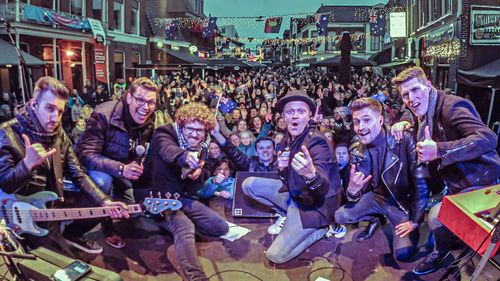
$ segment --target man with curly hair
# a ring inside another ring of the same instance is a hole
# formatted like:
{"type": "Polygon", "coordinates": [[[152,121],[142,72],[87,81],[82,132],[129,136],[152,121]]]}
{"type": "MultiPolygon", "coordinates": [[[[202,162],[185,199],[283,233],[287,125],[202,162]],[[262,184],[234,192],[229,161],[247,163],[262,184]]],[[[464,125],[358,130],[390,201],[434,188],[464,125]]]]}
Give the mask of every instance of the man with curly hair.
{"type": "Polygon", "coordinates": [[[151,162],[152,186],[153,190],[163,193],[169,192],[173,194],[178,193],[183,206],[180,210],[167,215],[160,225],[173,235],[176,257],[187,279],[193,281],[208,280],[200,265],[195,245],[195,231],[210,236],[221,236],[228,232],[228,225],[225,220],[207,206],[196,200],[197,192],[203,185],[210,175],[204,167],[203,155],[206,155],[208,145],[207,135],[214,127],[216,121],[214,114],[206,105],[197,103],[189,103],[176,110],[174,123],[157,128],[153,136],[151,147],[151,162]]]}

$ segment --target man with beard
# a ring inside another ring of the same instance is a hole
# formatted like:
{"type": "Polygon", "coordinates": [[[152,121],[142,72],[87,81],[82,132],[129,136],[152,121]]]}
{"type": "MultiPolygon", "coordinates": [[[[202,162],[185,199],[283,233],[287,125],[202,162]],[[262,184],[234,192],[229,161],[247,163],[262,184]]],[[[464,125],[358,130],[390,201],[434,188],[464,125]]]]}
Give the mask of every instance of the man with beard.
{"type": "Polygon", "coordinates": [[[354,145],[351,154],[351,166],[349,184],[347,190],[347,197],[352,203],[345,205],[336,212],[335,218],[338,223],[355,223],[362,220],[372,220],[375,215],[384,215],[394,228],[393,248],[396,260],[405,261],[412,256],[417,248],[418,238],[418,224],[423,220],[428,194],[422,170],[416,164],[416,152],[415,143],[410,134],[405,134],[400,143],[396,142],[392,136],[384,127],[382,111],[382,106],[378,101],[368,98],[360,98],[352,103],[350,107],[353,115],[354,130],[360,141],[354,145]]]}
{"type": "Polygon", "coordinates": [[[207,133],[213,129],[216,121],[213,113],[206,105],[197,103],[189,103],[181,107],[176,111],[174,123],[157,128],[152,139],[151,150],[151,170],[153,190],[163,193],[179,194],[182,208],[175,212],[165,215],[165,219],[159,224],[174,236],[174,244],[176,257],[187,279],[191,281],[208,280],[200,265],[195,245],[195,231],[210,236],[220,236],[226,234],[228,230],[228,225],[224,219],[211,209],[197,200],[197,193],[203,186],[210,175],[204,168],[204,162],[201,156],[206,154],[207,144],[207,133]]]}
{"type": "Polygon", "coordinates": [[[333,223],[333,214],[339,205],[341,189],[337,163],[331,146],[326,138],[318,131],[309,128],[309,123],[316,108],[315,102],[302,91],[291,91],[278,102],[277,109],[284,114],[285,121],[287,125],[287,134],[280,146],[283,150],[278,153],[278,167],[282,179],[280,180],[251,177],[245,180],[242,187],[245,194],[265,205],[269,206],[280,214],[276,224],[268,229],[268,233],[279,234],[266,252],[266,257],[271,261],[277,264],[284,263],[297,256],[318,240],[324,237],[328,230],[329,225],[333,223]]]}
{"type": "MultiPolygon", "coordinates": [[[[119,101],[111,101],[98,105],[87,122],[87,126],[76,147],[76,152],[82,164],[86,166],[89,175],[99,186],[104,193],[111,195],[127,204],[135,204],[133,189],[143,185],[147,183],[143,162],[152,137],[154,126],[153,114],[156,107],[157,92],[158,88],[154,82],[147,78],[142,77],[133,81],[126,93],[119,101]]],[[[126,245],[121,236],[116,233],[110,220],[104,220],[103,229],[106,235],[106,244],[116,248],[122,248],[126,245]]]]}
{"type": "MultiPolygon", "coordinates": [[[[392,81],[397,87],[406,106],[418,117],[417,140],[417,148],[418,160],[423,163],[428,163],[431,177],[434,183],[440,181],[447,185],[447,195],[463,192],[467,189],[488,186],[499,182],[500,174],[500,158],[495,150],[497,143],[497,136],[481,120],[480,116],[471,102],[458,96],[449,95],[435,89],[421,68],[413,67],[403,71],[396,77],[392,81]]],[[[435,239],[435,250],[431,253],[412,271],[416,274],[421,275],[436,271],[441,263],[448,254],[453,241],[453,234],[438,221],[438,214],[442,203],[440,203],[432,207],[427,218],[427,222],[435,239]]],[[[407,121],[393,125],[392,131],[396,138],[400,138],[404,128],[411,126],[407,121]]]]}
{"type": "MultiPolygon", "coordinates": [[[[79,189],[81,189],[88,198],[81,196],[73,200],[77,205],[88,207],[98,205],[111,207],[111,216],[115,218],[128,217],[124,203],[112,202],[87,175],[78,160],[73,150],[71,141],[61,127],[61,120],[69,95],[69,91],[62,83],[51,77],[42,77],[36,83],[33,94],[33,98],[24,106],[19,108],[15,118],[2,124],[0,128],[0,184],[2,191],[26,196],[42,191],[54,191],[59,197],[58,205],[66,207],[75,207],[77,206],[68,204],[70,195],[63,192],[63,184],[62,177],[63,173],[68,174],[79,189]],[[91,203],[86,199],[90,199],[96,203],[91,203]]],[[[34,241],[32,245],[50,245],[54,241],[67,254],[71,254],[64,244],[63,240],[83,251],[96,254],[102,252],[102,246],[82,236],[96,225],[92,220],[76,220],[65,227],[62,237],[57,224],[51,224],[47,227],[51,230],[50,237],[53,241],[42,239],[34,241]]]]}

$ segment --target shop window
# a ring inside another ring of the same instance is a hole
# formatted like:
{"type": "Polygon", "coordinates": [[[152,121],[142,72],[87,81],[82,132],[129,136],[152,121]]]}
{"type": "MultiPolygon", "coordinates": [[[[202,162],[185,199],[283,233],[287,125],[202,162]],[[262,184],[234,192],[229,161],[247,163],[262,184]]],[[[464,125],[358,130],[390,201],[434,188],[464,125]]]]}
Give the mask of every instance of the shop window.
{"type": "Polygon", "coordinates": [[[381,38],[381,36],[371,36],[370,39],[370,50],[372,51],[376,51],[380,50],[381,38]]]}
{"type": "Polygon", "coordinates": [[[115,30],[124,31],[124,6],[122,3],[114,2],[113,12],[114,24],[114,28],[115,30]]]}
{"type": "Polygon", "coordinates": [[[102,0],[92,0],[92,13],[91,17],[98,20],[102,20],[102,0]]]}
{"type": "Polygon", "coordinates": [[[70,13],[75,15],[82,16],[82,0],[71,0],[70,3],[70,9],[69,11],[70,13]]]}
{"type": "Polygon", "coordinates": [[[114,57],[115,73],[115,79],[121,78],[125,78],[125,53],[119,51],[114,53],[114,57]]]}
{"type": "Polygon", "coordinates": [[[140,24],[139,13],[138,9],[136,9],[132,8],[131,13],[131,17],[130,21],[131,25],[131,33],[133,34],[137,34],[137,36],[140,32],[140,24]]]}

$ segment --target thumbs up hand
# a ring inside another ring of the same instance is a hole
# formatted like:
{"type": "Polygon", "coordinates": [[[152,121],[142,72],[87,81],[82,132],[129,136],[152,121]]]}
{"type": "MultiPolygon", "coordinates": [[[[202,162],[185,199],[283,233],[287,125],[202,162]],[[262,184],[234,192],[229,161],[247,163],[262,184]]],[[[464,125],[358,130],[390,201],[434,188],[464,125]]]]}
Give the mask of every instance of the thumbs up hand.
{"type": "Polygon", "coordinates": [[[311,179],[315,176],[317,172],[315,167],[314,166],[313,161],[306,146],[302,146],[301,151],[295,154],[291,162],[292,167],[298,174],[307,179],[311,179]]]}
{"type": "Polygon", "coordinates": [[[56,149],[54,148],[49,151],[45,150],[40,143],[36,143],[32,144],[28,136],[23,133],[22,137],[24,141],[25,149],[25,156],[23,161],[26,166],[30,171],[41,164],[49,157],[56,153],[56,149]]]}
{"type": "Polygon", "coordinates": [[[417,152],[419,161],[423,163],[428,163],[439,158],[437,142],[433,141],[431,136],[429,126],[424,127],[425,140],[417,143],[417,152]]]}

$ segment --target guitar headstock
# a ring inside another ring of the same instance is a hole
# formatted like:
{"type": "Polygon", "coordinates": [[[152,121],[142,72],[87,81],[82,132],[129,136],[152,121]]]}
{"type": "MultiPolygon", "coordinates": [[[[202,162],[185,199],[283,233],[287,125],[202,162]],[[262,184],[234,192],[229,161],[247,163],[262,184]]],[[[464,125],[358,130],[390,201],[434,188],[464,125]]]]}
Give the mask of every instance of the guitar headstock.
{"type": "Polygon", "coordinates": [[[166,195],[167,198],[161,198],[161,196],[158,197],[160,198],[155,198],[151,196],[150,197],[146,197],[143,203],[144,206],[146,210],[147,211],[152,214],[160,214],[164,212],[165,211],[169,210],[173,211],[178,210],[182,207],[182,203],[178,200],[179,196],[174,196],[175,199],[169,199],[172,197],[167,194],[166,195]]]}

